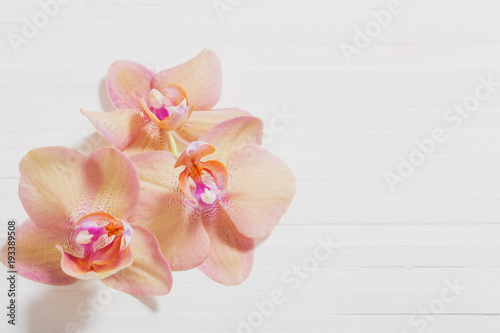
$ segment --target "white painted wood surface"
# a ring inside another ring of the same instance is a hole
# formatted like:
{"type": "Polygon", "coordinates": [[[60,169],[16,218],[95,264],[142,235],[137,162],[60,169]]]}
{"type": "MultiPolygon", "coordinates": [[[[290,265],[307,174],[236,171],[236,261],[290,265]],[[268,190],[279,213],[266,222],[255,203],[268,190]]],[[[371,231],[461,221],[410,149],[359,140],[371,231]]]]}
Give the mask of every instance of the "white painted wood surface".
{"type": "MultiPolygon", "coordinates": [[[[234,10],[226,12],[222,21],[210,0],[113,0],[70,0],[16,53],[8,39],[10,33],[21,34],[24,16],[31,20],[41,9],[39,1],[0,1],[0,97],[2,117],[0,125],[0,241],[5,239],[8,218],[26,219],[17,195],[18,161],[31,148],[49,145],[65,145],[85,150],[101,141],[78,109],[110,110],[102,84],[108,64],[119,58],[135,60],[159,70],[181,63],[205,48],[212,48],[222,59],[224,79],[220,107],[239,106],[262,118],[269,130],[276,110],[296,115],[283,130],[273,132],[265,146],[290,164],[298,177],[298,192],[294,203],[273,234],[258,246],[253,274],[240,286],[226,287],[213,282],[198,271],[176,272],[173,292],[164,298],[142,299],[110,292],[97,282],[86,282],[62,288],[41,285],[19,278],[18,325],[11,328],[1,310],[0,332],[353,332],[389,333],[500,332],[500,98],[498,90],[456,129],[442,120],[445,110],[473,95],[480,76],[500,80],[500,4],[493,0],[401,0],[401,10],[349,64],[339,48],[342,43],[352,43],[356,28],[362,29],[373,20],[370,12],[388,9],[388,0],[255,0],[231,1],[234,10]],[[391,192],[383,173],[396,171],[400,156],[406,157],[417,148],[415,141],[427,139],[434,128],[445,128],[448,137],[407,180],[391,192]],[[331,238],[339,247],[315,268],[313,259],[318,240],[331,238]],[[268,304],[276,290],[282,290],[284,302],[263,313],[255,304],[268,304]],[[308,275],[292,280],[294,265],[310,267],[308,275]],[[458,283],[464,290],[449,290],[449,284],[458,283]]],[[[0,279],[0,308],[7,304],[6,280],[0,279]]]]}

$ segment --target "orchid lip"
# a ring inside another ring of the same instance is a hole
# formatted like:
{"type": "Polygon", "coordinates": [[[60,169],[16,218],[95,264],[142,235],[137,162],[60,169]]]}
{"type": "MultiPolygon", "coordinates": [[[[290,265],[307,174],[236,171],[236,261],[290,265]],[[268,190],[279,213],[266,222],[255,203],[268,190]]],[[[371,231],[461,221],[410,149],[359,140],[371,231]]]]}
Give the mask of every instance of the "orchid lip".
{"type": "Polygon", "coordinates": [[[193,105],[188,105],[188,102],[186,94],[182,88],[174,84],[170,84],[165,89],[166,93],[162,94],[158,89],[151,89],[149,96],[149,104],[144,98],[139,101],[145,113],[162,129],[169,131],[176,130],[185,124],[190,116],[193,109],[193,105]]]}
{"type": "Polygon", "coordinates": [[[212,205],[221,198],[221,193],[226,187],[228,179],[228,175],[227,170],[221,162],[213,160],[202,162],[201,158],[214,152],[215,148],[206,142],[196,141],[189,144],[184,151],[179,157],[174,167],[185,166],[185,170],[179,175],[179,184],[183,192],[189,199],[202,205],[212,205]],[[193,181],[196,187],[193,194],[190,184],[189,179],[193,181]]]}
{"type": "Polygon", "coordinates": [[[115,260],[121,252],[125,251],[130,244],[133,233],[133,230],[127,221],[121,219],[117,219],[105,212],[95,212],[86,215],[79,219],[75,226],[73,247],[76,247],[79,251],[81,259],[87,260],[91,270],[94,265],[105,265],[115,260]]]}

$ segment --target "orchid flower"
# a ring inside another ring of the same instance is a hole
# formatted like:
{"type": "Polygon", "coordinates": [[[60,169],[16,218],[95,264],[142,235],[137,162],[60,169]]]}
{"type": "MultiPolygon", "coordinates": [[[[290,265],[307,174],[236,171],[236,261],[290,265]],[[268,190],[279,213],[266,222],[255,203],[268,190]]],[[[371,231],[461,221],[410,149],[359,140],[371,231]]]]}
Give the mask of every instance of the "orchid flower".
{"type": "MultiPolygon", "coordinates": [[[[133,165],[124,154],[114,148],[103,148],[95,151],[89,156],[75,150],[63,147],[48,147],[31,150],[20,162],[20,173],[19,196],[29,218],[19,226],[16,236],[16,248],[15,267],[19,275],[38,282],[55,285],[69,285],[81,279],[100,279],[107,286],[134,295],[163,295],[170,291],[172,283],[170,267],[160,251],[158,242],[152,233],[141,226],[128,223],[128,219],[137,205],[140,189],[139,179],[133,165]]],[[[8,264],[8,244],[4,245],[1,258],[4,265],[8,264]]]]}
{"type": "Polygon", "coordinates": [[[241,283],[249,276],[253,263],[254,238],[264,237],[269,234],[289,207],[296,191],[296,182],[293,173],[285,163],[260,146],[263,132],[262,120],[246,116],[228,120],[216,126],[200,137],[199,141],[192,142],[179,157],[164,151],[148,152],[132,156],[131,160],[138,172],[143,188],[136,213],[129,219],[153,232],[159,241],[162,252],[169,262],[173,270],[182,270],[198,267],[213,280],[228,285],[241,283]]]}
{"type": "Polygon", "coordinates": [[[107,91],[112,103],[118,110],[109,112],[94,112],[82,110],[84,114],[109,143],[129,155],[147,151],[171,149],[173,137],[185,144],[196,140],[206,131],[225,120],[239,116],[248,115],[248,112],[235,108],[217,109],[209,110],[220,100],[221,90],[221,64],[215,53],[209,50],[203,50],[199,55],[183,64],[156,74],[140,64],[126,60],[118,60],[111,65],[107,74],[107,91]]]}

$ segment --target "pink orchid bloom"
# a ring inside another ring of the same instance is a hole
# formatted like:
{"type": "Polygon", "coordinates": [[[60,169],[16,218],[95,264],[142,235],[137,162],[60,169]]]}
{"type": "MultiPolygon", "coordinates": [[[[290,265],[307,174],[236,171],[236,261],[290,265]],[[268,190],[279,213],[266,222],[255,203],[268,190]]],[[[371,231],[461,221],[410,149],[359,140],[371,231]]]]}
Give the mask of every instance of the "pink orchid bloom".
{"type": "MultiPolygon", "coordinates": [[[[19,275],[38,282],[55,285],[69,285],[81,279],[99,278],[107,286],[134,295],[146,296],[168,294],[172,285],[172,277],[169,265],[160,250],[158,242],[152,233],[141,226],[130,224],[127,220],[134,211],[139,198],[140,185],[137,173],[133,165],[124,154],[114,148],[102,148],[88,156],[78,151],[63,147],[47,147],[32,150],[20,161],[20,172],[19,197],[30,219],[20,225],[16,234],[16,255],[15,267],[19,275]]],[[[7,243],[2,250],[2,262],[7,266],[8,248],[7,243]]]]}
{"type": "Polygon", "coordinates": [[[156,74],[140,64],[126,60],[118,60],[111,65],[107,74],[107,90],[112,103],[119,110],[107,112],[94,112],[82,110],[84,114],[109,143],[129,155],[149,151],[170,149],[171,135],[184,144],[197,140],[206,131],[225,120],[240,116],[248,115],[248,112],[235,108],[217,109],[209,110],[220,100],[222,81],[221,64],[215,53],[209,50],[203,50],[199,55],[183,64],[156,74]]]}
{"type": "Polygon", "coordinates": [[[175,271],[198,267],[213,280],[228,285],[239,284],[248,277],[253,265],[254,238],[264,237],[270,233],[288,208],[296,192],[296,182],[293,173],[285,163],[260,146],[263,132],[262,120],[246,116],[228,120],[216,126],[201,136],[199,141],[192,142],[179,157],[165,151],[149,152],[132,156],[131,161],[136,166],[143,188],[137,210],[130,220],[147,228],[158,238],[161,250],[175,271]]]}

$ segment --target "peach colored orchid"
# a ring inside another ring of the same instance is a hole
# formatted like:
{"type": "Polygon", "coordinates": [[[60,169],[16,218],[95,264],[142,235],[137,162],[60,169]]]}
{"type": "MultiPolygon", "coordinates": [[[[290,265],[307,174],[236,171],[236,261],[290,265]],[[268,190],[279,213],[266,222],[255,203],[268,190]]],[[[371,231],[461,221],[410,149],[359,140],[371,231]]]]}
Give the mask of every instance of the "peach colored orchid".
{"type": "Polygon", "coordinates": [[[107,112],[94,112],[81,110],[108,142],[128,155],[155,150],[170,150],[173,137],[185,144],[196,140],[206,131],[225,120],[239,116],[248,115],[248,112],[235,108],[217,109],[209,110],[220,100],[221,88],[221,66],[218,57],[211,50],[203,50],[199,55],[183,64],[156,74],[140,64],[126,60],[115,61],[110,67],[107,76],[107,86],[108,94],[114,106],[119,110],[107,112]]]}
{"type": "MultiPolygon", "coordinates": [[[[108,286],[133,295],[165,295],[171,290],[172,278],[169,265],[161,253],[156,237],[142,226],[130,224],[127,220],[135,209],[139,198],[140,185],[136,170],[124,154],[114,148],[102,148],[88,156],[73,149],[62,147],[47,147],[32,150],[20,161],[20,173],[19,196],[29,218],[18,227],[16,238],[16,267],[18,274],[34,281],[55,285],[69,285],[80,279],[98,278],[108,286]]],[[[2,250],[2,261],[7,265],[7,243],[2,250]]]]}
{"type": "Polygon", "coordinates": [[[153,232],[158,239],[162,251],[174,270],[182,270],[198,267],[207,275],[218,282],[229,285],[241,283],[249,276],[253,263],[254,239],[268,235],[289,207],[296,191],[296,181],[292,172],[284,162],[260,146],[263,132],[262,120],[246,116],[228,120],[216,126],[200,137],[199,141],[192,142],[179,157],[165,151],[149,152],[132,156],[131,160],[137,170],[143,188],[136,213],[130,217],[130,221],[141,225],[153,232]]]}

